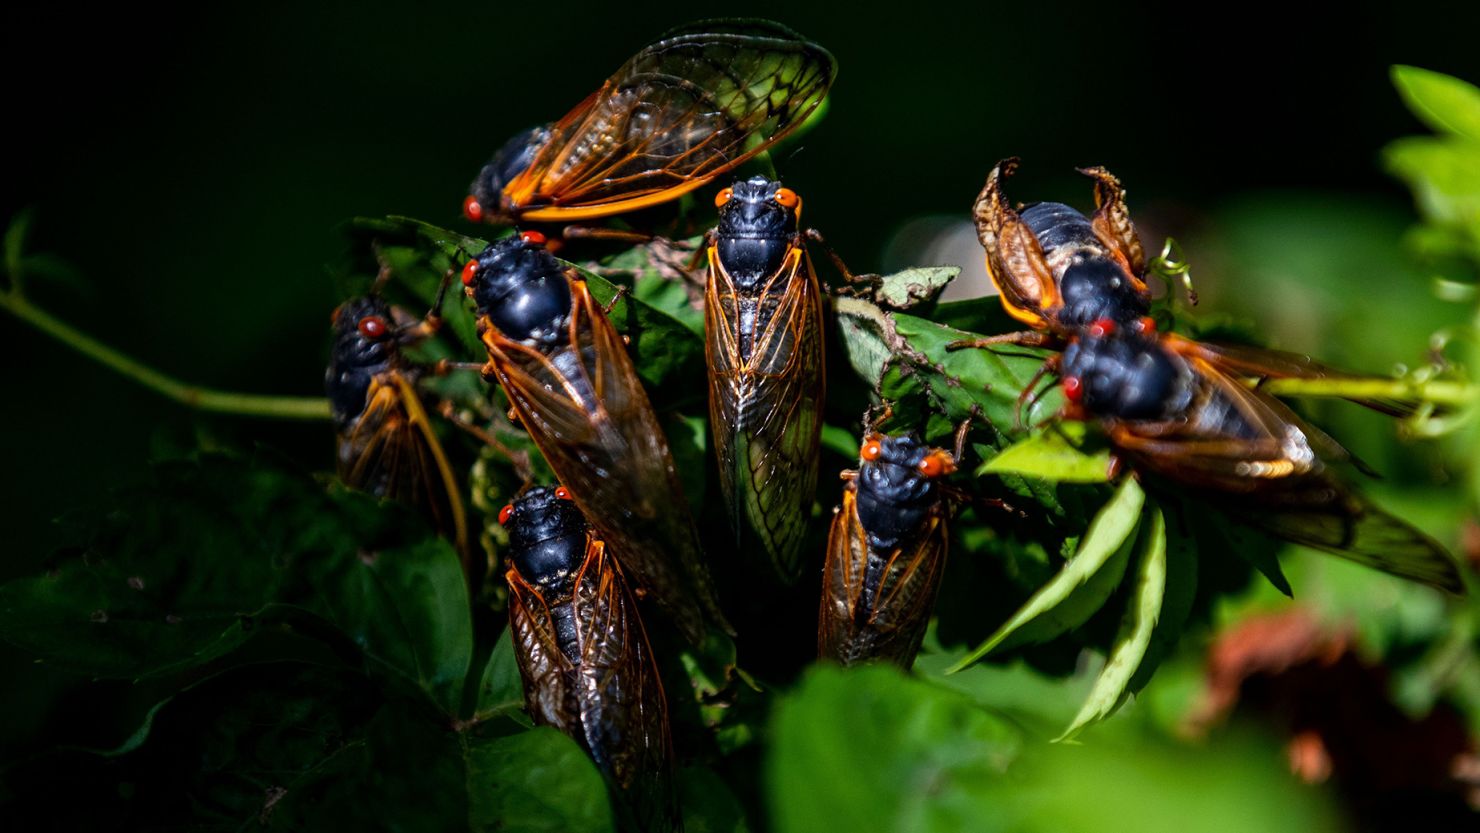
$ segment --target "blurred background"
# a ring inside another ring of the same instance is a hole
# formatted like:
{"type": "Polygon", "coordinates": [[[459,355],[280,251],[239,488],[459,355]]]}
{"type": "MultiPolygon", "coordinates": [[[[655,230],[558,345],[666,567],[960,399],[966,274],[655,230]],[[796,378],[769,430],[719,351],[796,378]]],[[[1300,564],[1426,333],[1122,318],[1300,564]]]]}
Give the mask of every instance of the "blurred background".
{"type": "MultiPolygon", "coordinates": [[[[806,199],[807,217],[859,272],[937,261],[966,265],[963,288],[985,289],[979,247],[957,230],[993,161],[1014,154],[1025,161],[1009,195],[1091,205],[1090,187],[1072,168],[1103,164],[1121,178],[1149,249],[1171,234],[1191,261],[1208,321],[1251,329],[1270,344],[1373,373],[1421,363],[1430,333],[1466,320],[1466,307],[1435,300],[1428,276],[1405,254],[1403,235],[1416,220],[1408,190],[1383,171],[1379,150],[1393,139],[1424,131],[1390,86],[1389,65],[1405,62],[1480,82],[1480,7],[1435,2],[1359,3],[1318,14],[1284,6],[1155,4],[983,3],[865,8],[763,3],[656,8],[616,3],[505,4],[369,3],[257,4],[162,13],[127,6],[86,14],[58,7],[9,10],[0,57],[10,83],[0,222],[31,210],[30,250],[55,254],[73,266],[74,278],[31,287],[36,304],[163,371],[199,385],[261,393],[319,395],[337,283],[348,259],[347,218],[397,213],[457,227],[468,181],[510,133],[563,115],[635,50],[675,24],[716,15],[766,16],[788,24],[831,50],[841,66],[826,120],[774,159],[779,174],[806,199]]],[[[31,573],[66,536],[52,519],[144,474],[148,461],[199,446],[269,444],[316,470],[332,467],[330,425],[199,416],[144,390],[8,317],[8,349],[0,352],[9,391],[0,424],[5,543],[0,549],[0,579],[31,573]]],[[[1342,408],[1322,422],[1390,478],[1376,492],[1396,510],[1456,544],[1460,502],[1442,464],[1445,449],[1398,444],[1389,425],[1342,408]]],[[[7,692],[9,713],[49,715],[49,686],[7,692]]],[[[1437,602],[1416,601],[1403,621],[1435,637],[1447,622],[1437,602]]],[[[6,669],[29,661],[0,645],[6,669]]]]}

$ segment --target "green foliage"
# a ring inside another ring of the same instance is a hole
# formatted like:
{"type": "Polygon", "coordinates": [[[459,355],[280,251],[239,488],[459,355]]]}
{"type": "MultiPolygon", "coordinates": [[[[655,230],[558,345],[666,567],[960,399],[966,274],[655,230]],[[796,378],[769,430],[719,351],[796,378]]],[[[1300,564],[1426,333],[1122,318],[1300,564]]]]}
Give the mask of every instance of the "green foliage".
{"type": "MultiPolygon", "coordinates": [[[[1274,542],[1239,527],[1216,504],[1130,473],[1112,481],[1110,452],[1096,427],[1059,420],[1063,396],[1037,379],[1048,352],[1014,347],[951,349],[958,343],[1016,328],[993,299],[938,303],[956,267],[918,267],[843,288],[832,298],[831,369],[817,533],[838,493],[832,471],[855,462],[865,409],[887,431],[914,430],[937,446],[965,439],[946,589],[913,676],[891,668],[840,669],[812,663],[816,598],[724,581],[740,638],[684,652],[658,616],[645,619],[664,677],[678,760],[676,774],[688,830],[1059,830],[1125,825],[1145,830],[1206,829],[1239,818],[1238,829],[1329,829],[1334,821],[1323,796],[1282,778],[1279,751],[1241,735],[1197,751],[1164,736],[1177,722],[1143,709],[1088,731],[1140,697],[1155,702],[1157,669],[1200,668],[1203,629],[1287,600],[1293,591],[1274,542]]],[[[497,509],[523,482],[509,458],[533,450],[528,438],[500,419],[505,405],[471,372],[423,382],[500,441],[493,450],[446,430],[449,452],[472,473],[472,510],[481,517],[491,570],[471,590],[456,552],[408,511],[316,480],[268,453],[210,455],[158,465],[149,480],[72,519],[79,538],[37,573],[0,585],[0,638],[57,672],[136,684],[149,694],[106,741],[50,749],[5,771],[0,788],[16,815],[47,811],[63,826],[547,830],[613,830],[618,824],[600,774],[573,740],[531,724],[503,611],[497,509]]],[[[630,342],[630,354],[660,414],[689,500],[715,553],[726,547],[708,451],[701,310],[681,268],[700,238],[635,247],[600,261],[573,264],[630,342]]],[[[1296,556],[1289,573],[1307,601],[1331,618],[1358,621],[1362,642],[1391,663],[1399,701],[1414,714],[1453,698],[1480,716],[1474,645],[1480,611],[1348,567],[1296,556]]],[[[1386,151],[1388,167],[1412,186],[1428,224],[1409,236],[1452,283],[1480,265],[1480,90],[1442,75],[1398,67],[1394,80],[1416,114],[1443,135],[1400,140],[1386,151]]],[[[356,220],[353,233],[374,243],[392,278],[384,292],[417,312],[485,241],[404,217],[356,220]]],[[[1366,258],[1375,234],[1276,248],[1289,216],[1263,214],[1228,223],[1234,241],[1267,240],[1282,268],[1329,267],[1290,293],[1343,286],[1339,257],[1366,258]]],[[[1450,395],[1419,416],[1451,445],[1475,496],[1480,494],[1480,458],[1461,373],[1438,369],[1450,395]]],[[[443,305],[444,335],[417,348],[417,360],[476,361],[482,351],[467,300],[454,290],[443,305]]],[[[24,217],[4,239],[9,279],[46,274],[48,261],[23,254],[24,217]]],[[[1450,541],[1459,499],[1440,495],[1429,518],[1421,500],[1398,508],[1450,541]]],[[[379,265],[362,262],[343,289],[364,292],[379,265]]],[[[1406,307],[1390,312],[1411,331],[1429,320],[1406,307]]],[[[1388,423],[1367,433],[1396,458],[1388,423]]]]}

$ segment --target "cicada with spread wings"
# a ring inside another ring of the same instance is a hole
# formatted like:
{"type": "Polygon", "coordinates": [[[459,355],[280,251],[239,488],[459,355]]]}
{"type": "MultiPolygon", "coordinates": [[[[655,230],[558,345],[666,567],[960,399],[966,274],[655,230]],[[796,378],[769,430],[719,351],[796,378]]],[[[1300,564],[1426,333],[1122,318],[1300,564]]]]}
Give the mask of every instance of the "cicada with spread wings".
{"type": "Polygon", "coordinates": [[[949,539],[948,526],[954,502],[942,480],[956,469],[955,457],[946,450],[929,448],[913,435],[893,437],[874,434],[864,438],[857,472],[846,472],[842,507],[835,512],[828,541],[819,624],[819,656],[846,664],[883,660],[909,669],[919,649],[943,574],[949,539]]]}
{"type": "Polygon", "coordinates": [[[823,324],[820,288],[798,224],[801,202],[793,191],[758,176],[722,190],[716,200],[721,220],[709,239],[705,326],[711,429],[720,471],[720,481],[741,555],[751,555],[784,584],[794,581],[802,569],[801,546],[815,496],[824,391],[823,324]]]}
{"type": "Polygon", "coordinates": [[[736,168],[801,126],[820,107],[835,76],[835,63],[829,52],[779,24],[761,20],[717,20],[694,23],[673,31],[637,53],[597,90],[556,123],[514,136],[479,173],[463,206],[469,220],[498,223],[561,223],[613,216],[673,200],[736,168]]]}
{"type": "Polygon", "coordinates": [[[576,270],[562,266],[547,250],[543,234],[527,232],[491,244],[463,269],[463,282],[477,306],[479,335],[489,354],[484,377],[499,381],[514,410],[554,472],[570,490],[577,505],[613,551],[640,594],[651,593],[692,641],[702,640],[707,623],[728,631],[699,548],[698,536],[662,430],[622,340],[576,270]]]}
{"type": "Polygon", "coordinates": [[[467,522],[461,490],[416,385],[423,371],[404,356],[401,348],[435,334],[439,321],[434,312],[418,323],[374,294],[348,300],[333,313],[334,342],[325,385],[337,431],[337,467],[340,478],[349,486],[383,498],[418,506],[453,543],[466,563],[469,553],[467,522]]]}
{"type": "MultiPolygon", "coordinates": [[[[1339,480],[1329,464],[1352,459],[1332,438],[1303,421],[1282,403],[1247,382],[1240,375],[1260,375],[1260,366],[1245,355],[1237,366],[1240,376],[1225,369],[1196,341],[1097,322],[1068,346],[1056,364],[1068,402],[1066,416],[1099,421],[1116,453],[1136,467],[1198,491],[1250,525],[1290,541],[1324,550],[1385,572],[1452,592],[1464,591],[1454,559],[1434,539],[1381,510],[1339,480]]],[[[1297,367],[1272,367],[1267,375],[1293,374],[1297,367]]]]}
{"type": "Polygon", "coordinates": [[[524,688],[526,707],[536,724],[553,726],[577,741],[616,790],[621,815],[630,816],[632,830],[676,830],[680,822],[672,779],[671,742],[666,703],[656,663],[634,601],[618,564],[586,522],[564,488],[539,487],[526,492],[502,510],[499,520],[509,532],[510,626],[524,688]]]}

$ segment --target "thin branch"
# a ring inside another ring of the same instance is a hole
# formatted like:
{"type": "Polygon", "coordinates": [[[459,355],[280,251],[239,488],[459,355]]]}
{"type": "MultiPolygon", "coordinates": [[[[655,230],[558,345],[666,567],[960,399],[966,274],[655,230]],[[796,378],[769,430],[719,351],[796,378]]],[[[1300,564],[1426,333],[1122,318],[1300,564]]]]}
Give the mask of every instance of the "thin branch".
{"type": "Polygon", "coordinates": [[[30,304],[15,289],[14,275],[10,292],[0,293],[0,306],[59,341],[142,385],[184,405],[199,410],[256,417],[311,420],[329,419],[331,415],[328,399],[320,397],[273,396],[215,390],[187,384],[160,372],[102,343],[30,304]]]}
{"type": "Polygon", "coordinates": [[[1413,381],[1402,379],[1337,378],[1283,378],[1266,380],[1260,387],[1263,392],[1279,396],[1326,397],[1357,399],[1385,399],[1415,402],[1427,402],[1439,405],[1458,407],[1473,406],[1480,402],[1480,387],[1467,382],[1448,380],[1413,381]]]}

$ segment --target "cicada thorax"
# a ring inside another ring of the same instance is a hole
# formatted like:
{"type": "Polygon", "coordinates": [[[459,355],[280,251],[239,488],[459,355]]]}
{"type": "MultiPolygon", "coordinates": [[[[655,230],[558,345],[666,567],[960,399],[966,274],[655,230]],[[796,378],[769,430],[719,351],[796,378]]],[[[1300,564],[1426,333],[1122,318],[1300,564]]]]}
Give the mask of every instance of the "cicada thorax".
{"type": "Polygon", "coordinates": [[[872,435],[864,440],[858,472],[847,473],[842,507],[835,513],[829,537],[819,627],[819,656],[847,664],[884,660],[908,669],[918,651],[940,583],[948,547],[948,521],[952,506],[940,480],[955,469],[954,457],[946,451],[930,448],[911,435],[896,437],[872,435]]]}
{"type": "Polygon", "coordinates": [[[374,294],[348,300],[333,313],[334,342],[324,382],[336,428],[336,464],[340,479],[350,487],[420,508],[456,546],[466,563],[469,553],[466,517],[459,484],[429,418],[417,386],[422,370],[402,354],[402,345],[427,337],[436,327],[412,320],[374,294]]]}
{"type": "Polygon", "coordinates": [[[499,381],[514,410],[556,475],[567,485],[579,507],[611,547],[635,585],[656,598],[690,639],[700,641],[708,623],[725,628],[666,440],[621,339],[575,270],[564,267],[545,249],[543,235],[527,232],[490,245],[464,268],[463,280],[478,307],[479,333],[490,357],[484,375],[499,381]]]}
{"type": "Polygon", "coordinates": [[[760,177],[736,183],[719,194],[720,222],[712,236],[706,292],[706,337],[711,425],[722,488],[739,552],[757,556],[765,571],[786,584],[795,580],[802,568],[801,547],[815,494],[822,407],[825,394],[821,292],[798,226],[800,199],[777,183],[760,177]]]}
{"type": "Polygon", "coordinates": [[[539,487],[526,492],[503,510],[499,518],[509,532],[510,625],[529,713],[537,724],[553,726],[577,741],[619,792],[620,809],[643,829],[669,830],[678,816],[671,779],[671,740],[666,705],[658,669],[632,596],[618,564],[588,524],[564,488],[539,487]]]}
{"type": "Polygon", "coordinates": [[[973,210],[979,237],[985,250],[988,270],[1008,314],[1036,328],[1066,339],[1095,320],[1109,319],[1127,325],[1148,315],[1151,295],[1144,281],[1145,253],[1130,221],[1119,182],[1103,168],[1083,169],[1083,173],[1095,179],[1096,210],[1091,217],[1063,203],[1036,203],[1020,210],[1014,209],[1001,190],[1002,181],[1016,169],[1017,160],[1011,159],[999,163],[991,172],[973,210]]]}
{"type": "Polygon", "coordinates": [[[594,219],[635,211],[673,200],[734,169],[802,125],[822,102],[835,74],[835,62],[827,51],[778,24],[757,20],[715,20],[696,23],[668,33],[633,56],[602,86],[554,124],[513,137],[482,170],[464,203],[464,212],[472,221],[558,223],[594,219]]]}
{"type": "Polygon", "coordinates": [[[1058,365],[1067,401],[1067,417],[1098,420],[1117,454],[1137,468],[1189,489],[1250,525],[1287,540],[1322,549],[1384,571],[1455,592],[1464,588],[1451,558],[1439,544],[1420,531],[1379,509],[1340,481],[1327,463],[1352,460],[1336,441],[1304,421],[1282,403],[1219,366],[1201,344],[1185,339],[1102,321],[1090,326],[1064,350],[1058,365]]]}

